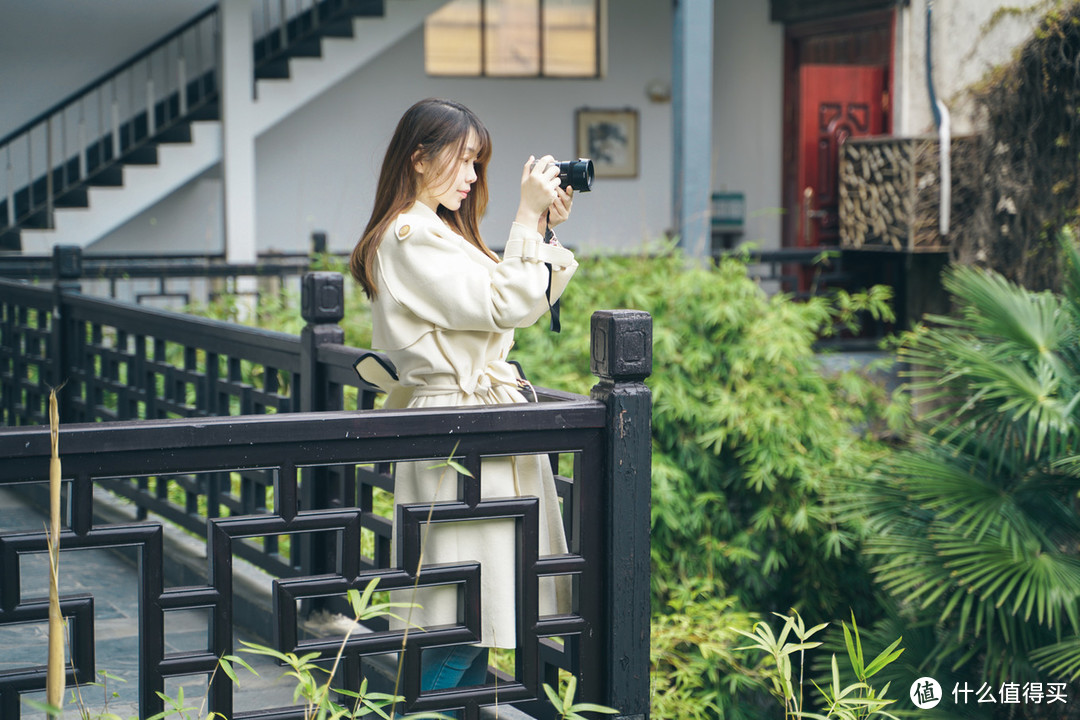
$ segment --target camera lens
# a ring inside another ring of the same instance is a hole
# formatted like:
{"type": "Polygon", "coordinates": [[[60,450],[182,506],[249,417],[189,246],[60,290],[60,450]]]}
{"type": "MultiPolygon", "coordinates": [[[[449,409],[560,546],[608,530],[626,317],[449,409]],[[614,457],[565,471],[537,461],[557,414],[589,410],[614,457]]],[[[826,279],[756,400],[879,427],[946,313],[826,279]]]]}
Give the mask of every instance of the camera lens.
{"type": "Polygon", "coordinates": [[[590,192],[594,176],[594,167],[591,159],[580,158],[575,161],[560,161],[556,163],[559,169],[560,186],[564,188],[573,188],[575,192],[590,192]]]}

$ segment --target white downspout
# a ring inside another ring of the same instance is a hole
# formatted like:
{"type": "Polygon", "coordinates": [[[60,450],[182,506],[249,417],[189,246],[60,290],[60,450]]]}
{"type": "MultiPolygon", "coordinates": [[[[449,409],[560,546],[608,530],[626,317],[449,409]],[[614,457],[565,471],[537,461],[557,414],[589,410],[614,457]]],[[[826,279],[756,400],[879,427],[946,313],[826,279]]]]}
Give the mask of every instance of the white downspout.
{"type": "Polygon", "coordinates": [[[951,210],[951,138],[950,117],[947,107],[936,95],[933,80],[932,49],[932,20],[933,0],[927,0],[926,21],[926,64],[927,82],[931,105],[938,131],[939,143],[940,204],[939,213],[939,231],[942,236],[947,236],[950,230],[951,210]]]}
{"type": "Polygon", "coordinates": [[[947,236],[950,230],[951,210],[951,138],[950,115],[948,110],[942,101],[938,100],[937,104],[941,120],[938,128],[939,136],[940,189],[939,228],[942,236],[947,236]]]}

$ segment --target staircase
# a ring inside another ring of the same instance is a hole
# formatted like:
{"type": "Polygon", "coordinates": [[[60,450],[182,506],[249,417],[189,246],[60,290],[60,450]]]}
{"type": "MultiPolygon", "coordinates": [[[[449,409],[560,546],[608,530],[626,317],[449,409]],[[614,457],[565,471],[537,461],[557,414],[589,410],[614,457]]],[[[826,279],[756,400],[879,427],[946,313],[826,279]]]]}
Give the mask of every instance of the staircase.
{"type": "MultiPolygon", "coordinates": [[[[213,6],[113,70],[51,108],[0,141],[0,250],[32,254],[47,253],[57,244],[89,245],[222,161],[220,78],[218,61],[219,9],[213,6]]],[[[447,0],[328,0],[283,1],[258,4],[253,19],[258,135],[355,71],[420,24],[428,14],[447,0]]]]}

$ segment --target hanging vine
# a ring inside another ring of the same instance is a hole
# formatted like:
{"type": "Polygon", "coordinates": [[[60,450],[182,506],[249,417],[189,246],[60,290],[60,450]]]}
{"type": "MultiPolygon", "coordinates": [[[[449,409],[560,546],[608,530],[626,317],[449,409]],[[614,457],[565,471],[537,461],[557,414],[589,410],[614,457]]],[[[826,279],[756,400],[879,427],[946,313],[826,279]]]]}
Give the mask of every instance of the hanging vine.
{"type": "Polygon", "coordinates": [[[1061,281],[1055,237],[1065,225],[1077,226],[1080,215],[1080,1],[1072,0],[1047,12],[1030,40],[1019,49],[1013,61],[995,69],[988,78],[972,92],[983,130],[971,148],[974,172],[953,180],[971,204],[969,217],[952,239],[954,261],[989,267],[1030,288],[1056,288],[1061,281]]]}

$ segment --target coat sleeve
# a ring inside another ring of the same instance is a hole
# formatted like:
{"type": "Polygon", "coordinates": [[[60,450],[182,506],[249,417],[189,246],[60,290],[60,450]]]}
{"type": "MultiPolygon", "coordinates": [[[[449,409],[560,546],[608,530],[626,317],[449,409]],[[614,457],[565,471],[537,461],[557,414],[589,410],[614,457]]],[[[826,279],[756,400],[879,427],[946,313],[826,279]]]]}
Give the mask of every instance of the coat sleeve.
{"type": "Polygon", "coordinates": [[[561,268],[575,264],[572,253],[566,249],[544,245],[539,234],[515,223],[512,228],[503,262],[491,265],[477,261],[468,255],[476,251],[462,237],[435,223],[417,222],[402,224],[394,226],[394,236],[385,238],[378,254],[379,291],[388,293],[394,302],[422,321],[441,328],[462,331],[502,332],[535,321],[534,312],[539,305],[546,308],[547,270],[544,257],[552,256],[561,268]]]}

